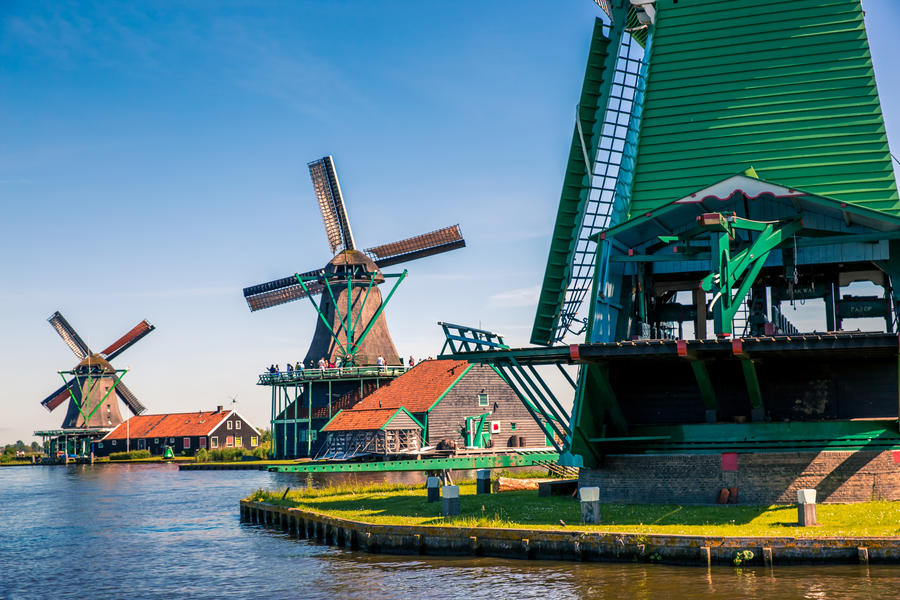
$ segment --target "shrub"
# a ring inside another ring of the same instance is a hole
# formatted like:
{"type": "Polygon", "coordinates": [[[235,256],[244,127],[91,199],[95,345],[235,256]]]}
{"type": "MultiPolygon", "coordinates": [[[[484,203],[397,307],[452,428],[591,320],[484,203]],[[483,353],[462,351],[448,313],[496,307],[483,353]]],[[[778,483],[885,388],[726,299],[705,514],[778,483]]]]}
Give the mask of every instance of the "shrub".
{"type": "Polygon", "coordinates": [[[194,461],[200,463],[205,462],[209,462],[210,458],[209,452],[204,448],[199,448],[194,454],[194,461]]]}
{"type": "Polygon", "coordinates": [[[267,441],[262,443],[258,446],[252,451],[252,455],[258,458],[263,459],[268,459],[270,456],[270,442],[267,441]]]}
{"type": "Polygon", "coordinates": [[[222,461],[231,461],[240,460],[240,457],[248,453],[242,448],[223,448],[210,451],[210,455],[213,461],[221,462],[222,461]]]}
{"type": "Polygon", "coordinates": [[[145,450],[137,450],[125,452],[117,452],[109,454],[109,458],[111,461],[120,460],[129,460],[147,458],[151,458],[151,454],[149,450],[143,449],[145,450]]]}

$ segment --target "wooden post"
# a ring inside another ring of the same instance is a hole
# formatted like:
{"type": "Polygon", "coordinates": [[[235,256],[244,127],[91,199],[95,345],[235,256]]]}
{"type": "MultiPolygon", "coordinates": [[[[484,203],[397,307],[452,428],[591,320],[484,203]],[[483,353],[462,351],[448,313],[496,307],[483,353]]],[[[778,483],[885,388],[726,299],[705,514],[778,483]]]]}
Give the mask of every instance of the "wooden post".
{"type": "Polygon", "coordinates": [[[490,469],[480,469],[476,471],[476,494],[478,495],[491,493],[491,486],[490,469]]]}
{"type": "Polygon", "coordinates": [[[446,517],[459,515],[461,511],[459,493],[459,487],[454,485],[450,485],[442,487],[442,514],[446,517]]]}
{"type": "Polygon", "coordinates": [[[801,489],[797,491],[798,499],[798,524],[802,527],[808,527],[818,525],[816,517],[816,493],[815,489],[801,489]]]}
{"type": "Polygon", "coordinates": [[[698,287],[693,290],[693,299],[696,311],[696,315],[694,323],[695,333],[695,339],[705,339],[707,336],[707,322],[706,299],[706,295],[705,291],[698,287]]]}
{"type": "Polygon", "coordinates": [[[582,523],[587,524],[597,524],[601,522],[601,517],[599,495],[599,487],[580,487],[578,492],[581,503],[581,509],[582,523]]]}
{"type": "Polygon", "coordinates": [[[428,503],[431,503],[440,501],[440,495],[441,485],[440,478],[435,476],[430,476],[426,478],[427,499],[428,503]]]}

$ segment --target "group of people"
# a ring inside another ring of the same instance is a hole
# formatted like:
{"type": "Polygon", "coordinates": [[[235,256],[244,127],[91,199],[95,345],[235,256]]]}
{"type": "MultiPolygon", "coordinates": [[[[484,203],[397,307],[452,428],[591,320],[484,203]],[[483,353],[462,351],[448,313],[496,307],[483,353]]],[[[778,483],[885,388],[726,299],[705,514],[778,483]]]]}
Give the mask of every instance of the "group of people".
{"type": "MultiPolygon", "coordinates": [[[[308,366],[309,369],[341,369],[349,366],[353,363],[350,357],[338,357],[332,358],[322,357],[317,362],[310,360],[308,366]]],[[[286,374],[291,377],[294,373],[302,374],[306,368],[302,361],[298,361],[294,364],[287,362],[284,370],[281,369],[280,364],[271,364],[266,370],[269,374],[276,375],[286,374]]],[[[388,366],[384,357],[380,355],[376,359],[376,364],[379,370],[384,370],[388,366]]],[[[407,362],[408,368],[413,368],[419,362],[427,359],[420,359],[418,362],[411,354],[407,362]]],[[[401,367],[403,362],[401,358],[401,367]]]]}

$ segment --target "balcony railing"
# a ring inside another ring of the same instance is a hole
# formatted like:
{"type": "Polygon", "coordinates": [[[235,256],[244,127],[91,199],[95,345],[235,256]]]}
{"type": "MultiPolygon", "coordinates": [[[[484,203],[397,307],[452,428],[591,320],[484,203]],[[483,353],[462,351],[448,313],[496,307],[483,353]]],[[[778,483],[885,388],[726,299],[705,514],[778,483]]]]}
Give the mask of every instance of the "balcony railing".
{"type": "Polygon", "coordinates": [[[311,368],[273,373],[266,372],[259,375],[258,385],[272,385],[288,383],[300,383],[309,381],[343,379],[371,378],[376,377],[397,377],[409,369],[405,366],[362,366],[360,367],[311,368]]]}

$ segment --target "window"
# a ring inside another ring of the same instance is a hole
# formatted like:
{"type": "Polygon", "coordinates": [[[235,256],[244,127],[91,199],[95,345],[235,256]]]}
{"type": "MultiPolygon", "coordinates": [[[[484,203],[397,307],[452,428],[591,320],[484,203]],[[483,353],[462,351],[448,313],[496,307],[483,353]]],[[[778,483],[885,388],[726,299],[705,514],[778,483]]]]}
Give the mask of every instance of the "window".
{"type": "Polygon", "coordinates": [[[227,421],[227,429],[230,430],[233,428],[233,424],[232,421],[227,421]]]}
{"type": "Polygon", "coordinates": [[[191,447],[191,441],[190,437],[184,437],[183,440],[183,448],[186,449],[190,449],[191,447]]]}
{"type": "Polygon", "coordinates": [[[154,438],[154,444],[159,444],[159,438],[154,438]]]}
{"type": "Polygon", "coordinates": [[[103,442],[99,442],[98,447],[99,448],[103,448],[103,442]]]}
{"type": "Polygon", "coordinates": [[[510,425],[510,431],[513,432],[517,431],[517,423],[511,422],[510,425]]]}
{"type": "Polygon", "coordinates": [[[482,407],[486,407],[489,406],[489,395],[487,394],[478,394],[478,406],[482,407]]]}
{"type": "Polygon", "coordinates": [[[251,436],[251,447],[256,447],[258,444],[258,440],[257,436],[251,436]]]}
{"type": "Polygon", "coordinates": [[[235,420],[234,427],[236,429],[241,429],[241,422],[242,421],[238,420],[236,422],[235,420]]]}
{"type": "Polygon", "coordinates": [[[173,437],[171,438],[169,438],[169,444],[174,445],[175,441],[175,438],[173,437]]]}
{"type": "Polygon", "coordinates": [[[211,448],[218,448],[218,438],[217,436],[213,436],[211,437],[210,438],[210,444],[211,448]]]}
{"type": "Polygon", "coordinates": [[[233,436],[227,436],[226,439],[226,447],[233,447],[234,445],[234,440],[233,436]]]}
{"type": "Polygon", "coordinates": [[[242,440],[241,436],[236,436],[235,439],[235,446],[238,447],[242,447],[242,440]]]}
{"type": "Polygon", "coordinates": [[[205,449],[207,445],[207,442],[206,437],[200,437],[199,440],[199,448],[201,448],[205,449]]]}
{"type": "Polygon", "coordinates": [[[113,445],[111,446],[115,446],[117,445],[117,441],[116,440],[112,440],[111,444],[113,445]]]}

